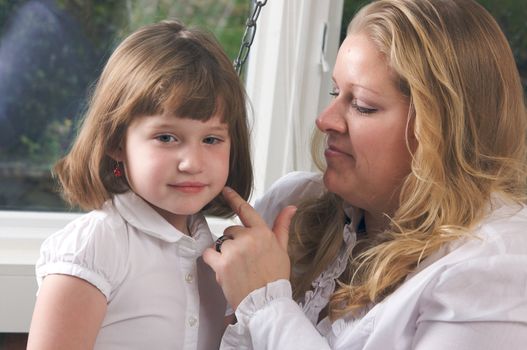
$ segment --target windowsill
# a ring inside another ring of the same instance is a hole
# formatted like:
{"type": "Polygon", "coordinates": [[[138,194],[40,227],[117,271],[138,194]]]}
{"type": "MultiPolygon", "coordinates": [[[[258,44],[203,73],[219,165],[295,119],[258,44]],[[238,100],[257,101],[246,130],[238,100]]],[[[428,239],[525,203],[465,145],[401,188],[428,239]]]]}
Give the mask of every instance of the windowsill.
{"type": "Polygon", "coordinates": [[[9,333],[28,332],[36,295],[37,285],[34,270],[34,265],[38,258],[40,246],[45,238],[82,214],[41,212],[0,211],[0,283],[1,287],[0,292],[0,332],[9,333]]]}
{"type": "MultiPolygon", "coordinates": [[[[0,311],[0,333],[24,333],[28,332],[36,295],[37,287],[34,269],[42,242],[51,234],[66,226],[69,222],[83,214],[81,213],[24,212],[10,211],[0,211],[0,311]]],[[[219,236],[227,226],[234,224],[234,221],[215,218],[207,218],[211,230],[215,236],[219,236]]]]}
{"type": "MultiPolygon", "coordinates": [[[[66,226],[69,222],[82,215],[82,213],[31,212],[15,211],[0,211],[0,264],[34,264],[38,256],[38,251],[43,240],[51,234],[66,226]]],[[[215,218],[206,218],[214,235],[219,236],[225,227],[234,223],[234,221],[215,218]]]]}
{"type": "Polygon", "coordinates": [[[34,265],[38,256],[40,245],[45,238],[82,214],[78,213],[27,212],[17,211],[0,211],[0,265],[34,265]]]}

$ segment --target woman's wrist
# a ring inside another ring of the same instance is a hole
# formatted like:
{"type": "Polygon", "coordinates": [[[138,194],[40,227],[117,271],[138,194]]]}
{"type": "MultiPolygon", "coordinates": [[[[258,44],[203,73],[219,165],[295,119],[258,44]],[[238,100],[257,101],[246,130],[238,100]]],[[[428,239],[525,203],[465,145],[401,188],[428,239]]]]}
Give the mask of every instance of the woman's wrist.
{"type": "Polygon", "coordinates": [[[275,300],[280,299],[292,299],[292,288],[289,280],[285,279],[280,279],[269,283],[265,286],[255,290],[248,294],[239,304],[235,312],[238,322],[247,325],[254,314],[266,307],[275,300]]]}

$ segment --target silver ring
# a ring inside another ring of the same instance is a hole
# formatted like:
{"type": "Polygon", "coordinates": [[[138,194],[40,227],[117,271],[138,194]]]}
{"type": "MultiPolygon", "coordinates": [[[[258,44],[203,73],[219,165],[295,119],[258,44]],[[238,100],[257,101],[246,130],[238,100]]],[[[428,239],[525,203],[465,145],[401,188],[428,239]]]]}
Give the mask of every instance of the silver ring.
{"type": "Polygon", "coordinates": [[[232,236],[228,235],[221,235],[215,242],[215,250],[220,253],[221,253],[221,247],[224,242],[224,241],[233,239],[232,236]]]}

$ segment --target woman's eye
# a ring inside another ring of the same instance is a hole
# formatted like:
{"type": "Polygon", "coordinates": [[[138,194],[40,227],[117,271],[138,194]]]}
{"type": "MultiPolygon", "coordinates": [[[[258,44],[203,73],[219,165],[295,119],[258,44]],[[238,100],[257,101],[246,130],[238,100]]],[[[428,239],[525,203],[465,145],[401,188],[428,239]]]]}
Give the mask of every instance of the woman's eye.
{"type": "Polygon", "coordinates": [[[210,136],[203,139],[203,143],[208,144],[214,144],[218,143],[222,141],[221,139],[217,137],[210,136]]]}
{"type": "Polygon", "coordinates": [[[352,108],[359,112],[361,114],[371,114],[376,112],[377,110],[378,109],[368,107],[360,106],[355,99],[351,102],[351,104],[352,108]]]}
{"type": "Polygon", "coordinates": [[[330,90],[329,95],[333,97],[338,97],[339,93],[339,90],[335,87],[334,87],[330,90]]]}
{"type": "Polygon", "coordinates": [[[163,143],[175,142],[176,140],[176,138],[174,136],[166,134],[164,134],[156,137],[156,139],[163,143]]]}

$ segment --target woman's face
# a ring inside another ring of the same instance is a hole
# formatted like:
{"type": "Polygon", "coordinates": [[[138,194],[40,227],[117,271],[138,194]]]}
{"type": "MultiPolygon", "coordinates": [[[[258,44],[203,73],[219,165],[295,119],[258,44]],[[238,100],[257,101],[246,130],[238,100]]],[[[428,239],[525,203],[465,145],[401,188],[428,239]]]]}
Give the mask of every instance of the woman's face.
{"type": "Polygon", "coordinates": [[[333,75],[334,89],[332,93],[335,97],[331,104],[321,114],[316,121],[318,128],[327,135],[327,146],[325,152],[327,168],[323,177],[326,187],[349,203],[372,213],[385,213],[392,214],[398,205],[400,188],[405,177],[411,170],[411,154],[406,144],[407,130],[410,148],[414,149],[416,142],[409,121],[409,99],[403,95],[397,87],[395,76],[384,57],[365,34],[349,34],[339,50],[333,75]]]}

